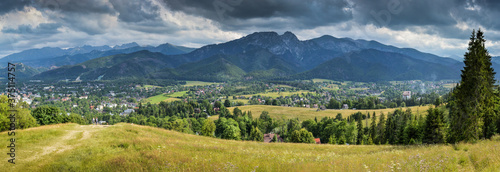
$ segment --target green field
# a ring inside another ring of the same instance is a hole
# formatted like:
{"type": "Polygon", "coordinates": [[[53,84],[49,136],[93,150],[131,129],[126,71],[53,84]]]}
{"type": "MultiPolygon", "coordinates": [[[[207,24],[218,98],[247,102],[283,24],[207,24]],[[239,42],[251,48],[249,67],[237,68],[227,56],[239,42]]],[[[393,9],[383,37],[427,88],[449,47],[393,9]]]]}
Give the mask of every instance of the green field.
{"type": "Polygon", "coordinates": [[[335,91],[339,89],[339,86],[335,84],[327,84],[326,86],[322,85],[321,88],[322,89],[327,90],[331,90],[335,91]]]}
{"type": "Polygon", "coordinates": [[[294,87],[287,85],[279,84],[281,85],[276,85],[276,87],[290,88],[294,88],[294,87]]]}
{"type": "Polygon", "coordinates": [[[148,85],[143,85],[145,86],[138,87],[136,88],[143,89],[156,88],[162,88],[160,86],[148,85]]]}
{"type": "Polygon", "coordinates": [[[314,78],[316,79],[312,79],[314,83],[331,82],[335,82],[337,81],[326,79],[322,79],[314,78]]]}
{"type": "Polygon", "coordinates": [[[297,94],[301,95],[302,93],[306,94],[308,93],[315,94],[314,92],[306,91],[295,91],[291,92],[285,91],[283,92],[270,92],[260,93],[248,95],[237,95],[240,96],[244,96],[248,98],[248,97],[253,96],[259,95],[262,96],[276,98],[282,96],[284,97],[289,96],[296,94],[297,94]]]}
{"type": "MultiPolygon", "coordinates": [[[[437,145],[424,146],[328,145],[281,143],[269,143],[246,141],[225,140],[175,132],[157,128],[122,123],[112,126],[100,126],[68,124],[44,126],[25,130],[17,130],[16,135],[16,165],[7,163],[8,157],[5,153],[0,164],[1,171],[178,171],[498,171],[500,167],[500,137],[496,136],[493,140],[481,141],[475,144],[437,145]]],[[[0,135],[0,147],[7,148],[9,136],[3,131],[0,135]]]]}
{"type": "Polygon", "coordinates": [[[177,92],[169,94],[162,94],[150,97],[144,100],[145,103],[150,102],[152,104],[157,104],[161,102],[161,101],[165,101],[168,102],[182,100],[176,97],[181,97],[187,93],[187,91],[179,91],[181,92],[177,92]]]}
{"type": "MultiPolygon", "coordinates": [[[[247,99],[234,99],[231,97],[229,97],[229,101],[232,102],[243,102],[244,104],[248,104],[249,100],[247,99]]],[[[221,99],[222,104],[226,99],[224,98],[225,99],[221,99]]]]}
{"type": "Polygon", "coordinates": [[[184,81],[187,83],[183,86],[203,86],[215,84],[221,84],[216,82],[211,82],[195,81],[184,81]]]}
{"type": "MultiPolygon", "coordinates": [[[[253,117],[258,118],[262,111],[267,111],[272,118],[281,119],[293,119],[297,118],[302,121],[309,119],[313,119],[316,117],[319,119],[326,117],[335,118],[338,113],[341,113],[344,118],[348,117],[348,116],[357,112],[368,113],[373,114],[374,111],[378,117],[383,112],[386,116],[389,112],[393,112],[396,108],[369,110],[335,110],[329,109],[322,111],[318,111],[314,108],[292,107],[273,106],[265,105],[250,105],[246,106],[239,106],[238,108],[243,111],[252,111],[253,117]]],[[[414,107],[407,107],[410,108],[414,114],[424,115],[428,112],[425,111],[430,107],[428,106],[412,106],[414,107]]],[[[209,118],[215,119],[219,118],[216,116],[212,116],[209,118]]],[[[232,112],[235,107],[227,108],[232,112]]],[[[406,111],[406,108],[402,109],[406,111]]]]}

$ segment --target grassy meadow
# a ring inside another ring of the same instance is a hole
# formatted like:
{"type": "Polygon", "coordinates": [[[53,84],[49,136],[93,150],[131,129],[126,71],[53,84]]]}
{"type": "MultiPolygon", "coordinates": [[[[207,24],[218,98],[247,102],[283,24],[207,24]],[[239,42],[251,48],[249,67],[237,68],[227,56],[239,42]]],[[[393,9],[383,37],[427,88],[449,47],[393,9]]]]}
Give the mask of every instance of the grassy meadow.
{"type": "Polygon", "coordinates": [[[291,91],[274,92],[270,92],[260,93],[248,95],[237,95],[240,96],[245,96],[247,98],[253,96],[257,96],[257,95],[269,97],[275,98],[283,96],[284,97],[293,95],[297,94],[301,95],[302,94],[308,94],[306,93],[316,94],[315,92],[305,91],[306,90],[302,90],[300,91],[291,91]]]}
{"type": "MultiPolygon", "coordinates": [[[[238,106],[239,109],[243,111],[252,111],[253,118],[258,118],[262,111],[267,111],[272,118],[279,119],[293,119],[297,118],[301,121],[309,119],[314,119],[316,116],[319,119],[326,117],[335,118],[338,113],[341,113],[344,118],[348,117],[348,116],[357,112],[368,113],[373,114],[374,111],[378,117],[382,112],[386,115],[390,112],[395,112],[393,111],[400,108],[377,109],[367,110],[354,110],[350,109],[346,110],[337,110],[329,109],[322,111],[318,111],[314,108],[292,107],[273,106],[265,105],[249,105],[247,106],[238,106]]],[[[425,111],[431,106],[413,106],[408,108],[412,110],[412,113],[420,115],[424,115],[428,112],[425,111]]],[[[210,118],[214,119],[218,119],[218,116],[211,116],[210,118]]],[[[232,112],[235,107],[229,107],[228,109],[232,112]]],[[[403,110],[407,110],[404,107],[403,110]]]]}
{"type": "Polygon", "coordinates": [[[203,86],[215,84],[221,84],[216,82],[211,82],[195,81],[184,81],[187,83],[183,86],[203,86]]]}
{"type": "Polygon", "coordinates": [[[176,97],[181,97],[187,93],[187,91],[179,91],[181,92],[176,92],[168,94],[161,94],[147,98],[148,99],[145,99],[144,103],[150,102],[152,104],[157,104],[161,102],[161,101],[165,101],[168,102],[182,100],[176,97]]]}
{"type": "MultiPolygon", "coordinates": [[[[417,146],[361,145],[326,145],[283,143],[269,143],[246,141],[225,140],[176,132],[158,128],[121,123],[113,126],[102,126],[67,124],[45,126],[24,130],[19,130],[17,136],[16,165],[7,163],[7,155],[4,155],[0,168],[7,171],[498,171],[500,167],[500,137],[496,135],[494,139],[471,144],[417,146]]],[[[8,136],[6,132],[2,132],[0,136],[0,146],[5,148],[8,143],[8,136]]]]}
{"type": "Polygon", "coordinates": [[[146,89],[157,88],[161,88],[161,86],[149,85],[143,85],[145,86],[136,87],[139,89],[146,89]]]}

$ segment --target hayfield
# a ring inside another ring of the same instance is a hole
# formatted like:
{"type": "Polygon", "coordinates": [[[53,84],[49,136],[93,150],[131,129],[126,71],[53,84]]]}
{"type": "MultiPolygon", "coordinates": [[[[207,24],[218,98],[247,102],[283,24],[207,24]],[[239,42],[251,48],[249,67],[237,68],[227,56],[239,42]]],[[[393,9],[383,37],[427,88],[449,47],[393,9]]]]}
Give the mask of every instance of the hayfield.
{"type": "Polygon", "coordinates": [[[216,82],[212,82],[196,81],[186,81],[186,84],[183,86],[203,86],[215,84],[221,84],[216,82]]]}
{"type": "MultiPolygon", "coordinates": [[[[272,118],[281,119],[293,119],[297,118],[302,121],[309,119],[313,119],[316,117],[319,119],[326,117],[335,118],[339,112],[345,118],[350,115],[358,112],[367,113],[373,114],[374,111],[378,117],[382,112],[386,115],[390,112],[394,112],[397,108],[380,109],[362,110],[351,110],[353,109],[345,110],[337,110],[329,109],[321,111],[316,111],[318,110],[314,108],[294,107],[271,106],[266,105],[250,105],[246,106],[238,106],[239,109],[243,111],[252,111],[253,118],[258,118],[262,111],[267,111],[272,118]]],[[[412,110],[412,113],[420,115],[424,115],[428,112],[425,111],[430,107],[428,106],[413,106],[408,108],[412,110]]],[[[235,107],[227,108],[232,112],[235,107]]],[[[217,116],[212,116],[211,119],[217,119],[217,116]]],[[[401,109],[406,110],[406,107],[401,109]]]]}
{"type": "MultiPolygon", "coordinates": [[[[7,163],[8,156],[4,155],[0,164],[0,169],[7,171],[497,171],[500,167],[500,137],[471,144],[415,146],[363,145],[328,145],[281,143],[269,143],[246,141],[225,140],[187,134],[156,128],[122,123],[112,126],[102,126],[67,124],[46,126],[25,130],[18,131],[17,138],[16,161],[15,165],[7,163]]],[[[0,136],[0,147],[6,148],[8,136],[4,131],[0,136]]]]}
{"type": "Polygon", "coordinates": [[[270,92],[260,93],[248,95],[237,95],[239,96],[243,96],[247,97],[247,98],[251,96],[255,96],[259,95],[262,96],[275,98],[283,96],[283,97],[290,96],[296,94],[300,94],[298,95],[310,93],[312,94],[316,94],[315,92],[305,91],[306,90],[302,90],[300,91],[296,91],[288,92],[290,91],[276,92],[270,92]]]}

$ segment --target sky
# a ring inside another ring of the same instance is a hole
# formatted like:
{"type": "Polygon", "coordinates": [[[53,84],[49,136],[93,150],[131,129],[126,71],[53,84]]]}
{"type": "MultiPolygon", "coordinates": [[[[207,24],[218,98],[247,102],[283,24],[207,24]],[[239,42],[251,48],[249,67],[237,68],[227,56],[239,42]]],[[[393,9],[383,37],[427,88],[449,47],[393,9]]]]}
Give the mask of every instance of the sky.
{"type": "Polygon", "coordinates": [[[32,48],[53,47],[66,48],[87,45],[118,45],[133,42],[143,45],[156,45],[167,43],[197,48],[205,45],[226,42],[255,32],[272,31],[282,34],[286,31],[292,31],[301,41],[327,35],[357,39],[374,40],[399,47],[408,47],[442,56],[460,58],[466,52],[468,41],[473,29],[479,28],[485,32],[486,46],[492,56],[500,56],[500,1],[496,0],[0,0],[0,57],[32,48]]]}

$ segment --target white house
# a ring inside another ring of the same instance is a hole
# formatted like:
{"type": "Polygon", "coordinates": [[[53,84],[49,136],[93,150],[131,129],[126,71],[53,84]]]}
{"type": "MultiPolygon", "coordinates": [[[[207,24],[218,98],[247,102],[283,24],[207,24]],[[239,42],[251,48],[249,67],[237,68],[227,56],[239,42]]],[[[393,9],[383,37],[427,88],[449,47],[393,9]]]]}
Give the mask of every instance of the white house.
{"type": "Polygon", "coordinates": [[[343,104],[342,107],[342,109],[349,109],[348,105],[347,104],[343,104]]]}
{"type": "Polygon", "coordinates": [[[128,109],[123,112],[119,114],[121,115],[119,116],[126,116],[133,112],[135,112],[135,110],[133,109],[128,109]]]}
{"type": "Polygon", "coordinates": [[[403,94],[403,99],[406,100],[411,98],[411,91],[404,91],[403,94]]]}

